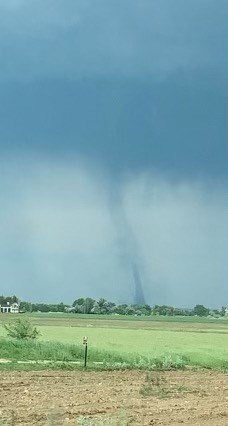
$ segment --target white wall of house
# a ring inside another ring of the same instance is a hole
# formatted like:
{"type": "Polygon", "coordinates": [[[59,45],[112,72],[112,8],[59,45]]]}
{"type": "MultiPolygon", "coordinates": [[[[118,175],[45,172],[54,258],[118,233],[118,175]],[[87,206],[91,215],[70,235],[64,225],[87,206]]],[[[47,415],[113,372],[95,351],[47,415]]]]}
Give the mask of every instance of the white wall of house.
{"type": "Polygon", "coordinates": [[[18,313],[19,311],[19,305],[16,303],[11,304],[13,305],[1,306],[0,304],[0,312],[3,313],[18,313]]]}
{"type": "Polygon", "coordinates": [[[1,307],[1,312],[4,313],[10,313],[11,311],[11,307],[1,307]]]}

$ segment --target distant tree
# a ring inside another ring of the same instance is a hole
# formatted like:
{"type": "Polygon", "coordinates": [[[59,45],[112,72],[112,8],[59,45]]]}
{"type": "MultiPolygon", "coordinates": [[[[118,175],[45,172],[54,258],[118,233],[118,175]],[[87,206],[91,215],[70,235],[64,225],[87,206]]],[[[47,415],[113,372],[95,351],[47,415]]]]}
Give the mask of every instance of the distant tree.
{"type": "Polygon", "coordinates": [[[32,304],[28,302],[24,301],[23,300],[20,304],[20,311],[23,312],[32,312],[32,304]]]}
{"type": "Polygon", "coordinates": [[[192,315],[192,310],[190,309],[176,308],[175,306],[173,313],[174,316],[188,316],[192,315]]]}
{"type": "Polygon", "coordinates": [[[151,308],[150,306],[146,304],[142,305],[134,304],[135,305],[131,305],[134,310],[135,310],[137,315],[151,315],[151,308]]]}
{"type": "Polygon", "coordinates": [[[220,315],[222,316],[225,316],[226,314],[226,307],[224,306],[223,305],[220,311],[220,315]]]}
{"type": "Polygon", "coordinates": [[[92,309],[91,313],[94,314],[101,314],[101,308],[99,306],[97,301],[95,301],[95,303],[92,309]]]}
{"type": "Polygon", "coordinates": [[[32,303],[31,312],[37,312],[38,311],[37,304],[32,303]]]}
{"type": "Polygon", "coordinates": [[[10,304],[10,305],[14,303],[19,303],[19,300],[16,295],[12,296],[8,296],[4,297],[3,295],[1,296],[0,297],[0,305],[5,305],[10,304]]]}
{"type": "Polygon", "coordinates": [[[106,299],[100,298],[99,300],[95,302],[93,307],[91,311],[91,313],[98,314],[110,314],[114,312],[115,310],[115,303],[107,301],[106,299]]]}
{"type": "Polygon", "coordinates": [[[210,316],[217,318],[221,316],[219,310],[217,309],[211,309],[209,313],[210,316]]]}
{"type": "Polygon", "coordinates": [[[143,304],[145,305],[141,305],[139,308],[139,310],[140,310],[142,314],[147,316],[151,315],[151,307],[147,304],[143,304]]]}
{"type": "Polygon", "coordinates": [[[56,305],[57,309],[57,312],[65,312],[65,304],[62,302],[60,302],[60,303],[56,305]]]}
{"type": "Polygon", "coordinates": [[[75,304],[73,307],[75,313],[83,313],[83,305],[81,305],[75,304]]]}
{"type": "Polygon", "coordinates": [[[200,304],[196,305],[193,309],[193,314],[199,316],[203,317],[204,316],[208,316],[210,311],[208,308],[204,307],[204,305],[201,305],[200,304]]]}
{"type": "Polygon", "coordinates": [[[57,305],[51,305],[43,303],[34,303],[36,304],[32,304],[31,311],[34,312],[50,312],[51,310],[52,309],[56,309],[53,307],[57,305]]]}
{"type": "Polygon", "coordinates": [[[164,305],[155,305],[152,311],[154,315],[160,315],[164,316],[169,315],[172,313],[172,310],[170,306],[164,305]]]}
{"type": "Polygon", "coordinates": [[[89,297],[85,299],[84,302],[83,309],[84,307],[84,312],[85,314],[89,314],[91,313],[95,303],[95,300],[91,298],[89,298],[89,297]]]}
{"type": "Polygon", "coordinates": [[[84,298],[78,298],[80,299],[76,299],[73,303],[72,306],[76,306],[77,305],[82,306],[84,304],[85,300],[84,298]]]}
{"type": "Polygon", "coordinates": [[[125,315],[135,315],[137,311],[134,307],[133,305],[128,305],[125,310],[125,315]]]}
{"type": "Polygon", "coordinates": [[[192,310],[190,309],[174,308],[176,307],[165,305],[156,305],[152,308],[151,313],[153,315],[174,316],[188,316],[192,315],[192,310]]]}
{"type": "Polygon", "coordinates": [[[114,309],[114,312],[117,314],[121,315],[125,315],[126,313],[126,309],[128,305],[127,304],[123,304],[118,306],[117,305],[114,309]]]}
{"type": "Polygon", "coordinates": [[[88,298],[80,298],[75,300],[72,305],[75,309],[73,310],[77,313],[80,313],[87,314],[91,313],[95,303],[95,300],[91,298],[87,297],[88,298]]]}
{"type": "Polygon", "coordinates": [[[58,305],[56,304],[51,304],[47,305],[48,307],[48,311],[51,312],[59,312],[58,307],[58,305]]]}

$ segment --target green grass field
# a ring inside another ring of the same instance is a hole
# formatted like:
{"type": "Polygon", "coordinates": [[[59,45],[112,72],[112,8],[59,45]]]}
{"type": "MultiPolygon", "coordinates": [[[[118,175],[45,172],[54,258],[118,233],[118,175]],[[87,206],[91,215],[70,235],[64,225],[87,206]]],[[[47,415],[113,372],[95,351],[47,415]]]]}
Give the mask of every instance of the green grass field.
{"type": "MultiPolygon", "coordinates": [[[[41,332],[40,342],[59,342],[68,346],[73,344],[83,349],[82,340],[84,336],[88,336],[88,349],[94,360],[100,361],[102,357],[101,352],[111,355],[117,359],[121,357],[125,360],[140,356],[151,358],[161,357],[165,354],[178,355],[184,358],[188,364],[214,368],[228,366],[228,319],[213,319],[192,317],[188,318],[141,317],[95,316],[82,316],[62,314],[33,314],[28,316],[41,332]]],[[[0,337],[6,337],[6,333],[2,325],[4,321],[13,321],[17,316],[2,314],[0,318],[0,337]]],[[[0,346],[0,358],[3,358],[3,354],[0,346]]]]}

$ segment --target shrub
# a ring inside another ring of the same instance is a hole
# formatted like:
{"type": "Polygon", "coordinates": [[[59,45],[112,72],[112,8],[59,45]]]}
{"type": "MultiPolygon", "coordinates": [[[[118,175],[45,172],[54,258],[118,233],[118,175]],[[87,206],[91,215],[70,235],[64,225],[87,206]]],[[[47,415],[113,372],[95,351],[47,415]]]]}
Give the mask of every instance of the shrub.
{"type": "Polygon", "coordinates": [[[38,330],[34,327],[28,319],[17,319],[16,321],[8,324],[4,324],[4,328],[5,328],[9,337],[17,339],[36,339],[39,335],[40,334],[38,330]]]}

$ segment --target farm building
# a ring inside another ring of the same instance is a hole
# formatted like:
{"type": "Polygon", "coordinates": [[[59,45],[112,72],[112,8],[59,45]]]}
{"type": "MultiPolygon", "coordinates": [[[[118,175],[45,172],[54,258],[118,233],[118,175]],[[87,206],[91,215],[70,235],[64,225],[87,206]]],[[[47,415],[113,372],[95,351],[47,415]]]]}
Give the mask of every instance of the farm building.
{"type": "Polygon", "coordinates": [[[9,304],[8,302],[7,305],[4,306],[0,305],[0,312],[3,313],[19,313],[19,304],[15,302],[16,303],[9,304]]]}

